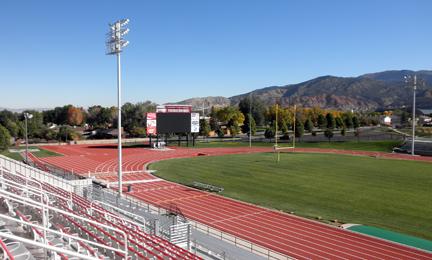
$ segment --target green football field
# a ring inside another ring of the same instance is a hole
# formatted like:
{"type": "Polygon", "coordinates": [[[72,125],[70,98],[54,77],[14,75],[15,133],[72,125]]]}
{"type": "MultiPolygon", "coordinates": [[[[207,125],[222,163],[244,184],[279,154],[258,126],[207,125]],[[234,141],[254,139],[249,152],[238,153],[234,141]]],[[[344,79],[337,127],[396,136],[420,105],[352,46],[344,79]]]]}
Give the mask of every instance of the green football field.
{"type": "Polygon", "coordinates": [[[340,223],[351,223],[362,224],[422,238],[432,240],[432,188],[431,163],[335,154],[281,152],[280,162],[277,161],[277,153],[268,152],[266,153],[256,153],[168,160],[151,164],[149,168],[157,170],[156,175],[166,179],[187,185],[193,185],[193,180],[196,180],[221,186],[225,189],[221,195],[270,208],[294,213],[298,215],[310,218],[322,217],[322,219],[329,222],[336,219],[340,223]]]}

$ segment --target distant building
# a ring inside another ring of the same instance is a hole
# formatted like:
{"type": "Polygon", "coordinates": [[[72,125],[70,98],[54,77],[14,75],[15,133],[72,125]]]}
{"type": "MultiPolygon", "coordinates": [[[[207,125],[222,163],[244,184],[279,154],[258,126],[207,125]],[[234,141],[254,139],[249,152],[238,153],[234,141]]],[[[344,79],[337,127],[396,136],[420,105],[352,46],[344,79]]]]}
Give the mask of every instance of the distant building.
{"type": "Polygon", "coordinates": [[[390,126],[392,121],[391,117],[390,116],[386,116],[381,123],[381,125],[385,125],[390,126]]]}
{"type": "Polygon", "coordinates": [[[432,118],[428,116],[419,116],[419,119],[422,125],[432,125],[432,118]]]}
{"type": "MultiPolygon", "coordinates": [[[[117,139],[118,137],[118,130],[117,128],[115,129],[107,129],[99,130],[97,134],[98,136],[98,138],[105,139],[117,139]]],[[[122,126],[121,131],[121,138],[124,139],[125,139],[127,134],[125,134],[122,126]]]]}

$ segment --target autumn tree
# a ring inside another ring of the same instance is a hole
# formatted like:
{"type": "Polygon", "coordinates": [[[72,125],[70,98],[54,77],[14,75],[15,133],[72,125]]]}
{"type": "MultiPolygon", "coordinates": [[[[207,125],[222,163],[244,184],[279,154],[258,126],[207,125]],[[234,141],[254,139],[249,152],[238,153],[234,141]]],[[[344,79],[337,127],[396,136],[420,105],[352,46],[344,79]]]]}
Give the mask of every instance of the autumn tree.
{"type": "Polygon", "coordinates": [[[279,106],[275,106],[271,106],[266,110],[265,115],[265,117],[267,122],[271,122],[276,121],[276,117],[279,124],[283,119],[287,124],[287,125],[291,125],[293,121],[292,117],[293,115],[293,107],[289,107],[285,109],[284,109],[279,106]],[[276,115],[276,110],[277,111],[277,117],[276,115]]]}
{"type": "Polygon", "coordinates": [[[82,122],[83,117],[82,112],[80,109],[74,107],[70,107],[72,108],[69,108],[67,116],[67,122],[71,125],[80,125],[82,122]]]}
{"type": "Polygon", "coordinates": [[[235,120],[237,123],[238,124],[242,124],[244,120],[245,119],[243,114],[240,111],[238,107],[227,106],[222,109],[217,110],[217,117],[221,123],[225,125],[229,123],[231,119],[235,120]]]}
{"type": "Polygon", "coordinates": [[[358,137],[358,141],[360,141],[360,138],[362,134],[362,131],[359,129],[357,129],[354,133],[355,136],[358,137]]]}

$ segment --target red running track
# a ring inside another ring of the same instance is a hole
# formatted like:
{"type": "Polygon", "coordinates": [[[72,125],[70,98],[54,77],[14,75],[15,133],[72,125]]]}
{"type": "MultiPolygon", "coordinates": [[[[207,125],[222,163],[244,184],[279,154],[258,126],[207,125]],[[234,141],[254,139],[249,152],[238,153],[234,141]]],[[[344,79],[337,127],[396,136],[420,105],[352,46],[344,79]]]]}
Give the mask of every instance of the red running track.
{"type": "MultiPolygon", "coordinates": [[[[172,202],[178,205],[186,217],[263,246],[286,255],[300,259],[432,259],[432,253],[420,250],[331,226],[260,207],[193,189],[159,179],[151,175],[143,173],[127,173],[123,175],[123,181],[136,180],[152,180],[152,182],[134,184],[133,192],[127,194],[156,205],[165,202],[172,202]]],[[[67,170],[74,166],[74,172],[84,173],[93,172],[117,172],[117,150],[107,146],[71,146],[43,147],[70,156],[60,157],[44,158],[40,160],[67,170]]],[[[168,151],[155,151],[138,148],[125,148],[123,152],[123,171],[137,171],[145,169],[147,164],[159,160],[195,156],[199,154],[212,155],[269,151],[273,148],[248,148],[176,149],[168,151]]],[[[329,152],[404,159],[414,159],[432,162],[432,158],[405,155],[383,154],[365,152],[313,149],[296,149],[286,151],[319,152],[329,152]]],[[[113,183],[117,181],[116,174],[107,174],[98,177],[113,183]]]]}

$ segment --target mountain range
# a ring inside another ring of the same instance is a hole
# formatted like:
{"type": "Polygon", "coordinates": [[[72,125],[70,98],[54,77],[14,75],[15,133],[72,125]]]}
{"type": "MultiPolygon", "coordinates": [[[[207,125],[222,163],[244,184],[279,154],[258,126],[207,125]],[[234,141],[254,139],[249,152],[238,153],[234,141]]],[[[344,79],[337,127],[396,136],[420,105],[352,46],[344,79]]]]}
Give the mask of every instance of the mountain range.
{"type": "MultiPolygon", "coordinates": [[[[424,75],[424,89],[417,90],[416,95],[416,108],[432,109],[432,71],[423,70],[419,71],[403,70],[394,70],[382,72],[365,74],[358,77],[347,77],[324,76],[300,83],[282,86],[275,86],[259,89],[252,92],[253,97],[261,99],[268,107],[277,103],[283,107],[290,106],[312,107],[316,106],[326,110],[339,110],[370,111],[392,109],[400,109],[404,106],[412,107],[413,97],[413,92],[406,87],[404,76],[420,75],[424,75]]],[[[245,98],[250,96],[251,92],[231,97],[202,97],[188,99],[183,101],[169,104],[184,105],[191,105],[193,110],[209,109],[213,107],[237,106],[241,99],[245,98]]]]}

